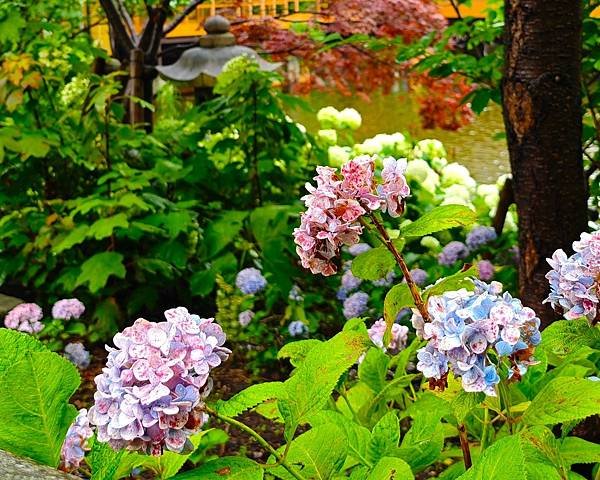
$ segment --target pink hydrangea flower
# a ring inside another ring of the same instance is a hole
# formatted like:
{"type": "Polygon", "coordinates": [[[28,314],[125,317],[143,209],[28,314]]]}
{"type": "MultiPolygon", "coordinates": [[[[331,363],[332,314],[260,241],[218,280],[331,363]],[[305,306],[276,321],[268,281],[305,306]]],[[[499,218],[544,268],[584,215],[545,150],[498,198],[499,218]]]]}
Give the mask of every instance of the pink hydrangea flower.
{"type": "Polygon", "coordinates": [[[391,339],[387,347],[384,347],[383,342],[384,335],[387,327],[386,323],[384,319],[380,319],[373,324],[368,330],[369,337],[373,343],[384,351],[388,351],[393,354],[397,353],[406,348],[408,337],[408,327],[394,323],[391,330],[391,339]]]}
{"type": "Polygon", "coordinates": [[[75,298],[70,298],[68,299],[63,299],[59,300],[53,305],[52,310],[52,317],[55,319],[67,320],[74,319],[79,319],[83,314],[85,310],[84,304],[79,300],[75,298]]]}
{"type": "Polygon", "coordinates": [[[83,460],[86,452],[90,449],[88,442],[93,435],[93,431],[90,427],[86,409],[81,409],[78,414],[73,423],[69,428],[67,432],[66,437],[61,449],[61,454],[60,469],[66,472],[71,472],[77,469],[83,460]]]}
{"type": "Polygon", "coordinates": [[[109,352],[106,366],[101,374],[96,377],[97,390],[94,397],[95,403],[89,413],[90,422],[97,426],[97,437],[100,442],[107,442],[115,449],[139,450],[154,455],[160,455],[165,448],[174,452],[190,451],[193,447],[188,437],[195,432],[205,423],[207,416],[202,410],[202,401],[210,392],[212,385],[209,375],[211,370],[221,364],[231,352],[223,346],[226,338],[222,328],[211,319],[204,319],[189,313],[183,306],[165,312],[166,322],[153,323],[141,318],[114,337],[115,348],[106,347],[109,352]]]}
{"type": "Polygon", "coordinates": [[[34,333],[38,333],[45,327],[41,322],[43,315],[41,307],[34,303],[23,303],[18,305],[8,312],[4,320],[5,328],[13,329],[32,334],[34,333]]]}
{"type": "Polygon", "coordinates": [[[392,216],[399,216],[403,210],[403,200],[411,193],[403,173],[407,163],[389,158],[384,160],[384,169],[382,173],[382,183],[378,185],[375,179],[375,158],[365,155],[354,158],[342,166],[340,176],[334,168],[317,166],[316,187],[308,182],[305,189],[310,193],[302,198],[307,209],[302,215],[300,226],[294,230],[296,250],[304,267],[310,269],[312,273],[320,273],[326,276],[333,275],[338,271],[337,258],[342,245],[350,247],[358,243],[363,230],[362,226],[359,222],[361,217],[369,212],[382,209],[392,216]]]}

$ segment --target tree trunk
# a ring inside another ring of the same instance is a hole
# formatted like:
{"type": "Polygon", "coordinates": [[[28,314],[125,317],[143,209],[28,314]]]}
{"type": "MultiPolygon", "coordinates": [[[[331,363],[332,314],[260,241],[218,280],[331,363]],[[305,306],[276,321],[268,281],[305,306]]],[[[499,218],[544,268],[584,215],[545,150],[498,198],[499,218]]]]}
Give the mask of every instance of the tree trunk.
{"type": "Polygon", "coordinates": [[[571,244],[587,226],[587,200],[581,146],[582,127],[580,81],[582,10],[578,0],[505,0],[506,34],[505,72],[502,84],[503,112],[513,177],[514,194],[519,218],[519,245],[520,253],[519,276],[520,293],[523,303],[535,309],[545,326],[554,320],[555,316],[549,307],[541,304],[549,289],[545,275],[549,268],[545,259],[560,247],[568,251],[571,244]]]}

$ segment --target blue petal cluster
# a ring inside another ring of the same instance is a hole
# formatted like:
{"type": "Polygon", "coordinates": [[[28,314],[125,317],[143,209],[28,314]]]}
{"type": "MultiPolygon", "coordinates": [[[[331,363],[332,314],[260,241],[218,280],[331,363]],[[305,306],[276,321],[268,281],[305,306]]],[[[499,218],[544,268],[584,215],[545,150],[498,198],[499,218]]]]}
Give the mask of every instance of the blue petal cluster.
{"type": "Polygon", "coordinates": [[[64,349],[64,356],[75,365],[80,369],[84,369],[88,367],[90,363],[90,354],[85,348],[83,344],[79,342],[73,342],[67,344],[64,349]]]}
{"type": "Polygon", "coordinates": [[[438,263],[443,266],[451,266],[455,264],[458,260],[463,259],[467,257],[469,253],[469,249],[464,243],[457,241],[451,241],[444,247],[438,257],[438,263]]]}
{"type": "Polygon", "coordinates": [[[305,336],[308,332],[308,327],[301,321],[292,321],[288,326],[288,331],[290,335],[290,336],[294,337],[301,336],[305,336]]]}
{"type": "Polygon", "coordinates": [[[475,226],[467,235],[466,240],[466,244],[469,248],[473,250],[496,240],[497,236],[495,229],[493,227],[485,226],[475,226]]]}
{"type": "Polygon", "coordinates": [[[245,294],[255,294],[263,290],[267,284],[266,280],[258,269],[254,268],[247,268],[240,271],[237,275],[235,283],[241,292],[245,294]]]}
{"type": "Polygon", "coordinates": [[[518,378],[526,372],[527,366],[535,363],[532,357],[533,348],[541,342],[539,329],[540,321],[533,310],[525,306],[507,292],[502,294],[502,284],[495,282],[488,284],[474,279],[475,291],[463,289],[431,297],[428,302],[428,310],[432,322],[425,323],[417,310],[413,311],[412,323],[418,336],[428,341],[427,346],[419,350],[417,369],[430,379],[431,385],[443,385],[449,371],[461,379],[464,390],[468,392],[483,392],[487,395],[495,396],[495,386],[500,380],[494,360],[501,361],[506,357],[510,370],[509,375],[518,378]]]}
{"type": "Polygon", "coordinates": [[[427,283],[427,279],[428,275],[426,271],[422,269],[418,268],[415,268],[410,271],[411,279],[419,286],[423,286],[427,283]]]}
{"type": "Polygon", "coordinates": [[[366,292],[358,291],[349,296],[344,302],[343,307],[343,313],[345,318],[348,319],[359,317],[366,312],[368,308],[368,304],[369,296],[366,292]]]}

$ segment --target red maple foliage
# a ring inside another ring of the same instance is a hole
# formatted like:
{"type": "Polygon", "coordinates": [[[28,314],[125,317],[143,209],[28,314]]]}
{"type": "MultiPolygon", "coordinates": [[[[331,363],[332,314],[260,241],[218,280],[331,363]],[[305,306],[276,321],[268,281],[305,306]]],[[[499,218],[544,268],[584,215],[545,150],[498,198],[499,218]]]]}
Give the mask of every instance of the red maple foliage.
{"type": "Polygon", "coordinates": [[[294,93],[303,94],[315,89],[336,91],[348,96],[355,95],[368,99],[369,95],[378,89],[388,94],[396,84],[403,80],[415,91],[423,123],[426,128],[438,127],[454,130],[469,122],[472,117],[471,109],[460,101],[472,89],[460,78],[433,79],[423,74],[410,73],[406,65],[397,63],[394,42],[400,39],[405,43],[412,42],[433,31],[442,31],[446,25],[446,19],[440,14],[436,5],[432,0],[334,0],[310,22],[310,27],[326,34],[337,34],[344,39],[356,35],[364,35],[374,39],[391,40],[385,48],[370,48],[364,43],[356,41],[328,47],[308,33],[296,33],[292,29],[284,27],[282,21],[271,18],[233,22],[233,31],[239,43],[261,50],[277,61],[289,60],[286,74],[288,87],[294,93]]]}

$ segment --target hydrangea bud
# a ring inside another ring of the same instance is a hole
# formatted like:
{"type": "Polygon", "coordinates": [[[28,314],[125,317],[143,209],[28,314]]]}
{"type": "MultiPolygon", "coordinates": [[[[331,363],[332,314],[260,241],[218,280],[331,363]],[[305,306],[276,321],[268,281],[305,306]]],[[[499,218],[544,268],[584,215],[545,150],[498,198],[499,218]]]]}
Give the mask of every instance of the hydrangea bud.
{"type": "Polygon", "coordinates": [[[338,117],[340,113],[337,109],[331,106],[327,106],[320,109],[317,113],[317,119],[322,129],[339,128],[338,122],[338,117]]]}
{"type": "Polygon", "coordinates": [[[240,291],[245,294],[255,294],[261,291],[266,287],[267,283],[260,270],[253,268],[245,268],[237,274],[235,283],[240,291]]]}
{"type": "Polygon", "coordinates": [[[497,235],[495,230],[493,227],[485,226],[476,226],[468,233],[466,239],[466,243],[469,248],[473,250],[492,242],[497,239],[497,235]]]}
{"type": "Polygon", "coordinates": [[[254,318],[255,314],[252,310],[248,309],[243,311],[238,315],[238,321],[241,326],[244,327],[248,326],[252,320],[254,318]]]}
{"type": "Polygon", "coordinates": [[[5,315],[4,323],[7,328],[16,330],[32,334],[34,333],[38,333],[45,327],[41,322],[43,315],[41,307],[34,303],[23,303],[16,306],[5,315]]]}
{"type": "Polygon", "coordinates": [[[337,134],[336,130],[332,129],[322,129],[317,132],[318,138],[326,145],[332,146],[337,144],[337,134]]]}
{"type": "Polygon", "coordinates": [[[71,472],[77,469],[83,460],[86,452],[90,449],[89,444],[89,439],[93,436],[93,432],[90,426],[86,409],[81,409],[78,414],[73,423],[68,429],[65,440],[62,446],[61,451],[60,469],[66,472],[71,472]]]}
{"type": "Polygon", "coordinates": [[[114,337],[115,348],[107,347],[108,355],[106,367],[95,379],[97,390],[94,396],[95,402],[89,413],[90,422],[97,426],[97,437],[100,442],[107,442],[116,450],[121,449],[138,450],[154,455],[160,455],[165,449],[178,453],[190,451],[194,448],[188,437],[197,431],[207,420],[202,401],[209,393],[212,386],[210,371],[221,364],[231,352],[223,346],[226,337],[221,327],[211,319],[204,319],[189,313],[186,308],[179,307],[165,312],[166,322],[150,322],[144,319],[139,319],[114,337]]]}
{"type": "Polygon", "coordinates": [[[288,295],[288,299],[292,301],[298,302],[302,302],[304,299],[302,292],[299,286],[297,285],[293,285],[288,295]]]}
{"type": "Polygon", "coordinates": [[[469,250],[466,245],[461,242],[457,241],[451,241],[444,247],[438,257],[438,264],[445,266],[451,266],[455,264],[459,259],[463,259],[467,257],[469,253],[469,250]]]}
{"type": "Polygon", "coordinates": [[[83,344],[79,342],[73,342],[66,345],[64,349],[64,356],[75,365],[80,369],[84,369],[88,367],[90,363],[90,354],[85,348],[83,344]]]}
{"type": "Polygon", "coordinates": [[[353,108],[344,108],[338,115],[339,128],[347,128],[352,130],[356,130],[361,126],[362,122],[362,118],[359,112],[353,108]]]}
{"type": "Polygon", "coordinates": [[[58,301],[53,305],[52,310],[52,317],[55,319],[67,320],[74,319],[79,319],[83,314],[85,310],[84,304],[79,300],[75,298],[71,298],[69,299],[63,299],[58,301]]]}
{"type": "Polygon", "coordinates": [[[533,310],[522,305],[520,301],[506,292],[502,294],[502,285],[496,281],[489,284],[474,279],[475,291],[462,290],[446,292],[442,295],[429,297],[427,308],[432,321],[425,323],[417,310],[413,309],[412,322],[418,336],[428,341],[427,346],[419,350],[417,369],[430,379],[430,385],[444,387],[448,371],[452,371],[454,376],[461,379],[463,388],[466,392],[482,392],[490,396],[495,396],[495,386],[500,380],[497,371],[497,364],[493,363],[488,352],[494,351],[500,361],[505,361],[509,368],[509,376],[518,379],[526,372],[528,366],[536,363],[531,355],[541,340],[539,329],[540,321],[533,310]]]}
{"type": "Polygon", "coordinates": [[[395,354],[406,348],[408,337],[408,327],[394,323],[391,330],[391,338],[387,347],[384,347],[383,340],[387,326],[384,319],[378,319],[368,330],[369,337],[373,343],[385,352],[388,351],[393,354],[395,354]]]}
{"type": "Polygon", "coordinates": [[[566,319],[576,319],[584,316],[593,323],[597,323],[599,314],[598,305],[599,301],[598,280],[600,276],[600,232],[595,232],[591,234],[583,232],[579,241],[572,242],[575,253],[569,257],[559,248],[548,261],[552,269],[545,277],[549,280],[551,291],[545,302],[549,302],[554,309],[564,314],[566,319]]]}
{"type": "Polygon", "coordinates": [[[344,300],[343,309],[344,318],[349,319],[359,317],[368,310],[368,304],[369,296],[367,293],[360,291],[354,293],[344,300]]]}
{"type": "Polygon", "coordinates": [[[308,332],[308,327],[302,321],[296,320],[298,321],[292,321],[288,326],[288,333],[293,337],[304,336],[309,333],[308,332]]]}

